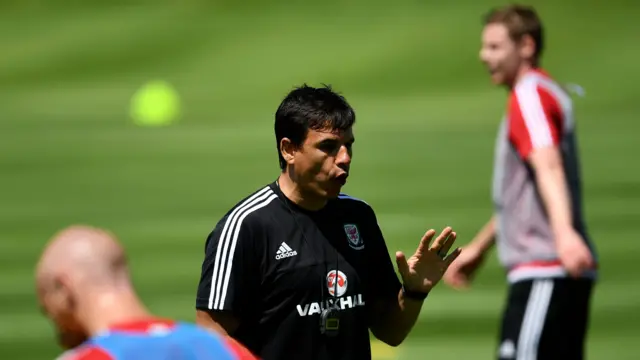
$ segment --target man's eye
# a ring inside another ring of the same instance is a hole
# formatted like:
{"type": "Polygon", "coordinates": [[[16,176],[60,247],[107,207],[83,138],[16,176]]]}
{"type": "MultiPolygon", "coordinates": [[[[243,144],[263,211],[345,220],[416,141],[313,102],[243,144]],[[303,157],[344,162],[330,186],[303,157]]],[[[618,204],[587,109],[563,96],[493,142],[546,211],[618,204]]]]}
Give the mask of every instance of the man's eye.
{"type": "Polygon", "coordinates": [[[336,150],[337,148],[337,143],[333,142],[325,142],[320,145],[320,149],[327,152],[331,152],[336,150]]]}

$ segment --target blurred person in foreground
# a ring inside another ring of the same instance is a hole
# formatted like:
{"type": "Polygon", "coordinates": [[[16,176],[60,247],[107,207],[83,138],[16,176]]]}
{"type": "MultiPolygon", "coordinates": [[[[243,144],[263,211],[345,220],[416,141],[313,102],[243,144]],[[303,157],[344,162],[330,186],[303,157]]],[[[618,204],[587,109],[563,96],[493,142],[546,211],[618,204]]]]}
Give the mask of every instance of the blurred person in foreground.
{"type": "Polygon", "coordinates": [[[514,5],[491,11],[485,18],[480,56],[494,83],[506,87],[509,92],[506,115],[501,124],[496,147],[493,186],[494,215],[446,272],[444,280],[454,287],[466,287],[488,251],[496,242],[500,261],[506,269],[509,288],[507,303],[503,315],[498,353],[499,359],[583,359],[592,292],[596,275],[595,249],[589,238],[582,211],[581,180],[572,101],[568,95],[540,65],[544,42],[542,24],[533,8],[514,5]]]}
{"type": "Polygon", "coordinates": [[[318,88],[304,85],[293,90],[283,99],[275,115],[275,137],[280,167],[279,176],[232,207],[219,221],[207,239],[196,301],[198,323],[228,333],[265,360],[303,359],[308,360],[371,360],[369,329],[377,339],[394,347],[402,343],[415,324],[425,299],[460,250],[456,249],[449,254],[457,234],[448,226],[434,239],[436,232],[432,229],[425,233],[411,257],[397,251],[396,261],[402,282],[398,280],[373,208],[365,202],[340,192],[349,176],[353,153],[355,112],[343,97],[327,86],[318,88]]]}
{"type": "Polygon", "coordinates": [[[252,360],[257,359],[231,338],[189,324],[155,317],[147,309],[136,294],[131,282],[124,250],[113,235],[103,230],[86,226],[71,226],[56,234],[46,247],[37,266],[36,274],[37,292],[43,313],[54,323],[60,345],[68,350],[58,358],[66,360],[142,360],[146,359],[161,360],[252,360]]]}

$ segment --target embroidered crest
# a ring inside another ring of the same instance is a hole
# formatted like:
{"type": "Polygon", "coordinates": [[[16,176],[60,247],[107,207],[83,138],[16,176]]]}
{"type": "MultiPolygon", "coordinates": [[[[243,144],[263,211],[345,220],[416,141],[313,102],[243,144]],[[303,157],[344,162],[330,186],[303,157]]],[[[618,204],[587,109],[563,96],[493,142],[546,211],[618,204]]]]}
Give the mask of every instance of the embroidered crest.
{"type": "Polygon", "coordinates": [[[363,240],[360,236],[358,228],[355,224],[344,224],[345,232],[347,236],[349,246],[356,250],[360,250],[364,248],[364,244],[363,240]]]}

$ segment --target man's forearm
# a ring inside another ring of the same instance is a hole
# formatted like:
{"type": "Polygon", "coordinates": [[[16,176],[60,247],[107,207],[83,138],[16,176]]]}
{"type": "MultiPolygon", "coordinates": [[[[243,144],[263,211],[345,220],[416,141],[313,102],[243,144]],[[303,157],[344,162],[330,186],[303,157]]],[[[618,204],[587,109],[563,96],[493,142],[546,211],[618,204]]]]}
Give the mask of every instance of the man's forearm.
{"type": "Polygon", "coordinates": [[[496,232],[496,216],[494,215],[483,227],[477,234],[470,244],[468,245],[476,248],[483,254],[490,249],[491,249],[495,242],[496,232]]]}
{"type": "Polygon", "coordinates": [[[403,334],[403,339],[407,336],[415,324],[418,318],[422,308],[424,300],[419,300],[405,297],[402,290],[400,290],[398,295],[398,299],[400,314],[397,319],[397,324],[395,324],[397,331],[403,334]]]}
{"type": "Polygon", "coordinates": [[[557,160],[551,161],[536,165],[536,181],[547,212],[552,230],[556,234],[561,233],[572,226],[572,216],[565,174],[561,162],[557,160]]]}
{"type": "Polygon", "coordinates": [[[397,304],[387,307],[384,312],[384,316],[378,319],[378,325],[374,331],[374,335],[389,345],[394,346],[401,344],[410,332],[418,319],[424,300],[417,300],[409,298],[405,298],[402,290],[400,290],[397,297],[397,304]]]}

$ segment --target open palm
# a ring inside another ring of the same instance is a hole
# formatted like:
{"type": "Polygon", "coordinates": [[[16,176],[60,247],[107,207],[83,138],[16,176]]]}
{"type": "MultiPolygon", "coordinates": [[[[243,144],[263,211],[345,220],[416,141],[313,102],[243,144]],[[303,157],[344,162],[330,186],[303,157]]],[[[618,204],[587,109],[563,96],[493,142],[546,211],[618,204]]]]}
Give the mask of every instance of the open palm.
{"type": "Polygon", "coordinates": [[[405,287],[413,291],[425,292],[429,292],[442,278],[447,269],[460,253],[462,249],[458,248],[449,255],[447,255],[456,239],[457,234],[453,231],[451,227],[446,227],[429,247],[429,244],[437,232],[432,229],[428,230],[422,238],[415,253],[407,260],[404,254],[400,250],[396,254],[396,262],[405,287]]]}

